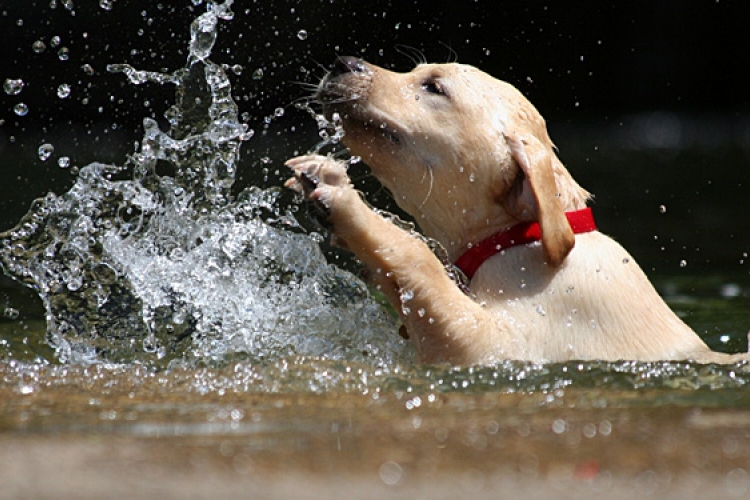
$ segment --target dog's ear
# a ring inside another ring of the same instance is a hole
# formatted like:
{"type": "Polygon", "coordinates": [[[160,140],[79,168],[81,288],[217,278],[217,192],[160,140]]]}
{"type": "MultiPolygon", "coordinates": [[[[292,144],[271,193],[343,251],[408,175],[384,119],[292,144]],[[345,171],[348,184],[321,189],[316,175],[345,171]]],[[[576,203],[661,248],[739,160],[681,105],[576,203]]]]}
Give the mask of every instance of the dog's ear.
{"type": "Polygon", "coordinates": [[[575,244],[575,236],[566,217],[560,200],[553,170],[553,163],[551,146],[545,145],[535,136],[504,132],[504,136],[512,156],[522,170],[524,176],[520,186],[515,186],[503,202],[504,206],[509,213],[522,220],[538,220],[541,228],[543,249],[547,263],[554,267],[560,266],[575,244]]]}

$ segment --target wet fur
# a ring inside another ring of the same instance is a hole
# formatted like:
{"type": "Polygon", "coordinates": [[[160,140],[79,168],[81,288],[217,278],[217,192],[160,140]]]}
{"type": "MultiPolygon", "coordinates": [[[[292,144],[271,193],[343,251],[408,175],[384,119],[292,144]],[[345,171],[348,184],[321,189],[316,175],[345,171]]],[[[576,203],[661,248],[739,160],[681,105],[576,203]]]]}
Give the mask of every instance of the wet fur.
{"type": "Polygon", "coordinates": [[[286,183],[325,211],[337,242],[355,253],[400,315],[422,363],[482,364],[511,359],[545,362],[573,360],[667,360],[682,359],[726,363],[746,358],[712,352],[702,340],[668,308],[632,257],[618,244],[598,231],[574,236],[563,212],[585,207],[590,195],[576,183],[558,159],[541,115],[515,88],[472,67],[458,64],[421,64],[409,73],[397,73],[348,57],[319,85],[318,96],[329,114],[340,113],[346,133],[343,141],[353,154],[362,156],[380,182],[390,190],[400,207],[414,216],[424,234],[440,242],[454,262],[470,245],[522,221],[538,220],[542,228],[543,242],[509,249],[486,260],[470,283],[471,295],[463,294],[425,243],[372,211],[351,184],[344,164],[324,156],[303,156],[288,161],[295,175],[286,183]]]}

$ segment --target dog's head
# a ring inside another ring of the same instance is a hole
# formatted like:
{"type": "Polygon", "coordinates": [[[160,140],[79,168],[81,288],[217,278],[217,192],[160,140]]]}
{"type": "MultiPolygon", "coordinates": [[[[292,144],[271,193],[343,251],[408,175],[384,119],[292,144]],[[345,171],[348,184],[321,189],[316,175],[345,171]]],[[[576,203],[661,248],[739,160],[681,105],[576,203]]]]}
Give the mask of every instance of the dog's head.
{"type": "Polygon", "coordinates": [[[563,211],[583,207],[588,194],[574,182],[555,155],[543,118],[523,95],[510,84],[495,79],[471,66],[456,64],[421,64],[408,73],[392,72],[355,58],[343,57],[320,84],[317,96],[329,116],[337,112],[342,118],[345,132],[344,145],[367,162],[376,178],[392,192],[398,205],[414,216],[425,232],[440,241],[454,258],[465,250],[466,246],[520,221],[540,221],[546,260],[552,266],[559,266],[576,241],[563,211]]]}

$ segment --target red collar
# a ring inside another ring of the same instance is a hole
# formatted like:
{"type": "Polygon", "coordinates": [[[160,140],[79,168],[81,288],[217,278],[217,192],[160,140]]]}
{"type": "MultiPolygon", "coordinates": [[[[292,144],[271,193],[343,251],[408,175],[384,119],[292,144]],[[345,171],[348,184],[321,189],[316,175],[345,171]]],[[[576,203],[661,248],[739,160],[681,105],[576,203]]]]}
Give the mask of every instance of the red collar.
{"type": "MultiPolygon", "coordinates": [[[[457,259],[455,265],[470,279],[487,259],[505,249],[541,240],[541,230],[538,222],[527,222],[518,224],[508,229],[495,234],[473,246],[457,259]]],[[[596,227],[591,209],[588,207],[580,210],[565,213],[574,233],[579,234],[594,231],[596,227]]]]}

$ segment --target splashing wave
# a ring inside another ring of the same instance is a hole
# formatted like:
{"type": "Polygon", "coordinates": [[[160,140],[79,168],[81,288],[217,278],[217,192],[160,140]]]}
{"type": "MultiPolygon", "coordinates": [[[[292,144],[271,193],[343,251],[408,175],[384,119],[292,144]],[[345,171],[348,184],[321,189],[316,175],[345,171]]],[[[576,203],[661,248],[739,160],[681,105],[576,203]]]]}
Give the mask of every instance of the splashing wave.
{"type": "Polygon", "coordinates": [[[144,119],[144,135],[137,151],[122,166],[94,163],[82,169],[73,187],[66,193],[38,199],[16,228],[0,235],[0,262],[6,273],[39,292],[47,312],[47,337],[62,362],[77,363],[107,362],[140,363],[156,367],[227,359],[271,360],[292,355],[355,360],[384,365],[410,359],[409,345],[398,337],[393,317],[370,295],[365,285],[352,275],[327,263],[316,242],[299,227],[291,210],[279,208],[278,191],[250,188],[234,196],[232,192],[242,143],[254,135],[239,119],[228,77],[221,66],[209,60],[220,20],[232,20],[231,0],[211,4],[192,24],[187,66],[169,74],[142,71],[125,64],[108,66],[110,72],[123,73],[132,84],[175,84],[176,102],[166,113],[170,128],[164,132],[153,118],[144,119]],[[172,172],[172,176],[157,174],[157,165],[172,172]]]}

